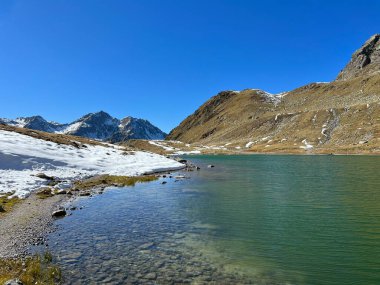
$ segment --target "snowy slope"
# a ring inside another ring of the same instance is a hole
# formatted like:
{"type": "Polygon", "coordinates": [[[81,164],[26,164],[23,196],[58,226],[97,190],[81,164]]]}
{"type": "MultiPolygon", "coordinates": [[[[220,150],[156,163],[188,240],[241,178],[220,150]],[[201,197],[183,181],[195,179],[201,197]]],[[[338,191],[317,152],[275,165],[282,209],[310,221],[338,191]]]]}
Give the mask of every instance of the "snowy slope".
{"type": "Polygon", "coordinates": [[[121,149],[114,146],[113,147],[86,145],[88,147],[82,148],[77,148],[73,146],[58,144],[34,138],[14,132],[0,130],[0,193],[15,192],[15,196],[26,197],[30,192],[39,188],[47,182],[32,175],[42,172],[49,176],[54,176],[67,181],[69,184],[71,180],[94,175],[103,174],[122,175],[133,176],[160,171],[182,169],[183,165],[175,161],[171,160],[159,155],[143,152],[134,152],[134,154],[127,154],[121,149]]]}

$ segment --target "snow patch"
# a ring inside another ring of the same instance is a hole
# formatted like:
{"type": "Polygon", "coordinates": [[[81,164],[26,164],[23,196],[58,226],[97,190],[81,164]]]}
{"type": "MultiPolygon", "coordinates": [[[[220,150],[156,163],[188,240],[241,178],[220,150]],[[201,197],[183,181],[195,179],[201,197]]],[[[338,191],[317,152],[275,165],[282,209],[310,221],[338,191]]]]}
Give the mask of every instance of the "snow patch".
{"type": "Polygon", "coordinates": [[[49,176],[54,176],[66,181],[68,183],[75,179],[81,179],[85,177],[104,174],[133,176],[152,173],[160,171],[182,169],[184,165],[160,155],[138,151],[128,155],[123,149],[107,147],[98,145],[86,145],[86,148],[79,148],[69,145],[61,145],[13,132],[0,130],[0,194],[5,193],[14,192],[16,196],[25,197],[35,190],[46,184],[46,180],[41,179],[33,175],[42,172],[49,176]]]}
{"type": "Polygon", "coordinates": [[[249,142],[244,146],[247,148],[248,148],[254,144],[254,142],[249,142]]]}
{"type": "Polygon", "coordinates": [[[313,145],[309,144],[305,138],[302,142],[303,144],[304,142],[304,146],[300,146],[300,148],[307,150],[309,150],[313,148],[313,145]]]}

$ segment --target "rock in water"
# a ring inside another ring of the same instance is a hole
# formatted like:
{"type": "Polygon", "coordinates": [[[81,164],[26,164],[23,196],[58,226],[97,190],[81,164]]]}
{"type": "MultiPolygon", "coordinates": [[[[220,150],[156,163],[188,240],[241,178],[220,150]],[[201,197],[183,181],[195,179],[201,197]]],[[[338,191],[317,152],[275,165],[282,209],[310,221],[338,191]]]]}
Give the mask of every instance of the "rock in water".
{"type": "Polygon", "coordinates": [[[152,273],[148,273],[145,277],[145,279],[151,280],[155,280],[157,278],[157,274],[153,272],[152,273]]]}
{"type": "Polygon", "coordinates": [[[52,213],[53,218],[54,217],[64,217],[66,214],[66,210],[64,209],[59,209],[55,211],[52,213]]]}

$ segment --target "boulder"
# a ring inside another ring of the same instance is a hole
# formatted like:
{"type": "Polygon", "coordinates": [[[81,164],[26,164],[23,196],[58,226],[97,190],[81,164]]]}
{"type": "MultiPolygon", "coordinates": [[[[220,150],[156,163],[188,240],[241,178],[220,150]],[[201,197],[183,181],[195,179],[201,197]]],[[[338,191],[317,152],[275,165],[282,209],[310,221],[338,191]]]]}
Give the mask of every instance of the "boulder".
{"type": "Polygon", "coordinates": [[[55,211],[52,213],[53,218],[54,217],[62,217],[66,216],[66,210],[64,209],[59,209],[55,211]]]}
{"type": "Polygon", "coordinates": [[[35,175],[37,177],[43,179],[50,180],[54,180],[54,177],[49,176],[43,173],[39,173],[35,175]]]}

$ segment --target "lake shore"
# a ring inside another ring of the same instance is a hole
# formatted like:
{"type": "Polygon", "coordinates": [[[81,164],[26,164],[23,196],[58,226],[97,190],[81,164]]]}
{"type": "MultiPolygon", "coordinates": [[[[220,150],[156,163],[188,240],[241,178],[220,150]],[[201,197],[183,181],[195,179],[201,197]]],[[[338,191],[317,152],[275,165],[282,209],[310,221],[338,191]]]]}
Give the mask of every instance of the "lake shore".
{"type": "MultiPolygon", "coordinates": [[[[130,177],[103,175],[92,177],[75,183],[73,188],[60,194],[50,194],[41,196],[41,192],[34,192],[26,198],[18,200],[10,211],[0,214],[1,227],[0,228],[0,258],[23,258],[31,254],[30,247],[44,245],[49,247],[45,236],[54,230],[54,219],[70,215],[73,210],[80,210],[71,205],[80,197],[90,197],[101,194],[108,187],[118,187],[133,186],[137,183],[141,183],[150,182],[158,179],[162,176],[168,176],[173,177],[169,171],[164,172],[159,172],[149,175],[130,177]],[[64,211],[56,217],[53,216],[55,211],[64,211]]],[[[187,164],[183,167],[188,169],[195,166],[187,164]]]]}
{"type": "Polygon", "coordinates": [[[32,194],[27,198],[22,200],[14,206],[14,208],[9,212],[0,216],[1,227],[0,228],[0,258],[16,258],[28,256],[30,246],[33,245],[43,244],[45,242],[44,237],[45,235],[53,230],[53,221],[52,212],[64,203],[68,201],[68,197],[64,195],[58,195],[50,197],[46,199],[40,199],[36,194],[32,194]]]}

